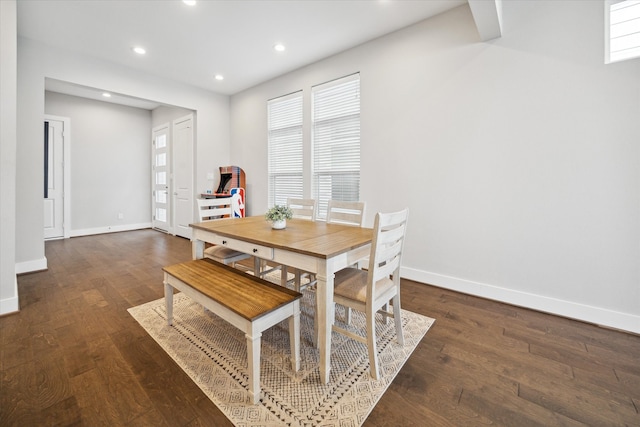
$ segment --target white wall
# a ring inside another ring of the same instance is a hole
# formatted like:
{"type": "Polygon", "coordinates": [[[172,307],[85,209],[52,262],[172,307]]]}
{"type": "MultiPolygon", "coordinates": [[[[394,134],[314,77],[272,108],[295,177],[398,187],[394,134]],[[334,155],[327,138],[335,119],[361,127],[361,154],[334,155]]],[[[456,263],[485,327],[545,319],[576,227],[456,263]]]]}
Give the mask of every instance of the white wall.
{"type": "Polygon", "coordinates": [[[206,170],[210,169],[211,158],[219,159],[219,165],[229,164],[229,116],[228,97],[164,79],[111,63],[73,54],[64,50],[54,49],[28,39],[18,38],[18,134],[17,163],[16,232],[20,237],[16,244],[16,261],[23,272],[46,267],[46,259],[44,255],[43,214],[41,191],[43,159],[41,145],[43,138],[44,94],[44,82],[47,77],[80,85],[154,101],[195,111],[198,118],[195,138],[196,144],[196,188],[206,187],[206,170]]]}
{"type": "Polygon", "coordinates": [[[45,92],[45,114],[70,118],[71,128],[70,136],[71,140],[70,166],[71,182],[69,187],[71,204],[70,227],[71,236],[149,227],[151,226],[151,111],[50,92],[45,92]],[[118,218],[119,213],[123,213],[123,219],[118,218]]]}
{"type": "Polygon", "coordinates": [[[362,199],[368,202],[368,224],[376,211],[388,211],[406,206],[410,208],[409,233],[403,265],[403,277],[638,333],[640,320],[640,59],[609,65],[603,63],[603,7],[601,2],[503,1],[503,37],[484,44],[480,41],[467,5],[235,95],[231,99],[232,163],[242,165],[251,177],[248,194],[249,214],[260,214],[267,209],[266,100],[303,89],[308,121],[310,86],[358,71],[361,75],[362,199]]]}
{"type": "Polygon", "coordinates": [[[16,123],[17,95],[16,88],[17,76],[16,1],[0,1],[0,315],[16,311],[19,307],[15,266],[15,233],[16,215],[14,202],[16,193],[16,150],[17,132],[16,123]]]}

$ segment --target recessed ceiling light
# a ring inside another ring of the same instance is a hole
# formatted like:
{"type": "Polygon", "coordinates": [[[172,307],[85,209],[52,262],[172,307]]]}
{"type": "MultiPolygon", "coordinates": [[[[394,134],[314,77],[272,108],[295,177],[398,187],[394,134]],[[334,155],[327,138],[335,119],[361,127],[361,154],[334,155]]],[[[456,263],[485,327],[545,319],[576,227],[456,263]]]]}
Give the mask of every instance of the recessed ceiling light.
{"type": "Polygon", "coordinates": [[[183,0],[183,4],[184,3],[189,6],[193,6],[196,5],[196,1],[194,0],[183,0]]]}
{"type": "Polygon", "coordinates": [[[105,91],[102,95],[103,97],[110,98],[111,96],[111,94],[106,92],[105,91]]]}
{"type": "Polygon", "coordinates": [[[140,55],[144,55],[146,52],[146,50],[142,47],[137,46],[132,48],[134,52],[140,55]]]}
{"type": "Polygon", "coordinates": [[[216,76],[215,74],[215,79],[219,81],[220,81],[224,80],[224,76],[223,76],[219,74],[217,74],[216,76]]]}
{"type": "Polygon", "coordinates": [[[284,45],[280,43],[276,44],[275,44],[273,48],[275,48],[273,49],[279,52],[283,52],[286,49],[284,45]]]}

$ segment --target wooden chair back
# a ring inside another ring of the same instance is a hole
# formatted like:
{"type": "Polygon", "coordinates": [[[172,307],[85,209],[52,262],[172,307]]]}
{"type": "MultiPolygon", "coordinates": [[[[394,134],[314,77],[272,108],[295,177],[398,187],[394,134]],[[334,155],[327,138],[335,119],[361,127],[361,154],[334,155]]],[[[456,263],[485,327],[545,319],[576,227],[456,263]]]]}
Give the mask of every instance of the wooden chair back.
{"type": "Polygon", "coordinates": [[[329,200],[328,204],[326,222],[331,223],[357,226],[362,227],[364,220],[364,214],[366,203],[361,201],[351,202],[333,200],[329,200]]]}
{"type": "Polygon", "coordinates": [[[202,222],[212,220],[232,217],[233,211],[232,203],[233,203],[232,197],[227,197],[223,198],[197,199],[199,220],[202,222]]]}
{"type": "Polygon", "coordinates": [[[401,211],[390,213],[380,213],[376,214],[374,226],[374,236],[372,242],[368,273],[368,280],[367,299],[372,301],[378,296],[375,291],[375,283],[381,279],[391,277],[396,287],[400,286],[400,266],[405,238],[408,216],[408,208],[401,211]]]}
{"type": "Polygon", "coordinates": [[[294,214],[293,218],[303,219],[315,221],[316,217],[316,203],[315,199],[288,198],[287,201],[287,206],[291,208],[294,214]]]}

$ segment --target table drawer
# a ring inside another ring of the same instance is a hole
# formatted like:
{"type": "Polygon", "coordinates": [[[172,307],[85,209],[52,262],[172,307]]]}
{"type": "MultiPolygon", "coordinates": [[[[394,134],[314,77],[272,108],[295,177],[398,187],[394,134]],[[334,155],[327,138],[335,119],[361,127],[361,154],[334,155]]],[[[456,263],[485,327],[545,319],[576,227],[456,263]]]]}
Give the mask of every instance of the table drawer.
{"type": "Polygon", "coordinates": [[[264,259],[273,259],[273,248],[263,246],[239,240],[216,235],[212,240],[212,244],[220,245],[264,259]]]}

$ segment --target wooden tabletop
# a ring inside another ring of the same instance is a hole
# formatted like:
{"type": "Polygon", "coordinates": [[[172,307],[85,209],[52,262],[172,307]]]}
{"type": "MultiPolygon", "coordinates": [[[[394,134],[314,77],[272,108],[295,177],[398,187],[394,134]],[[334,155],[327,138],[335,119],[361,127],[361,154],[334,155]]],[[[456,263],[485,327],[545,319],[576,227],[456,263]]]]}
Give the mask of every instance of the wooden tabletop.
{"type": "Polygon", "coordinates": [[[287,228],[280,230],[271,229],[271,223],[266,221],[264,216],[252,216],[243,218],[233,218],[190,224],[193,229],[213,232],[219,235],[244,241],[322,258],[329,258],[351,250],[371,243],[374,231],[370,228],[349,226],[336,224],[328,224],[323,221],[313,221],[298,219],[287,219],[287,228]]]}

